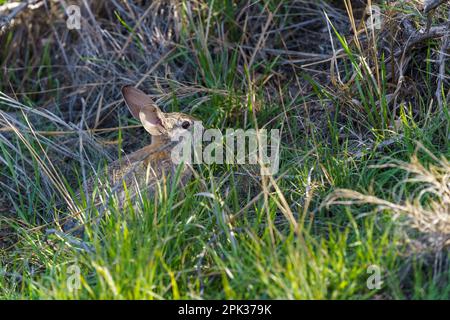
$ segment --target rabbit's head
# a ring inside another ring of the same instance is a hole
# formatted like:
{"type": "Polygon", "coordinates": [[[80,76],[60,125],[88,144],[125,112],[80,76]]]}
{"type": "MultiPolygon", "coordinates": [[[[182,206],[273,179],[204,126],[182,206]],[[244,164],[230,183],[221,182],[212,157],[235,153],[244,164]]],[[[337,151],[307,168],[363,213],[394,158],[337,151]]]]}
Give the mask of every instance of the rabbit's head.
{"type": "Polygon", "coordinates": [[[145,129],[153,136],[160,136],[160,138],[167,138],[169,139],[185,130],[192,131],[194,126],[194,121],[198,121],[194,117],[181,113],[174,112],[172,113],[165,113],[160,110],[149,96],[140,90],[130,85],[122,87],[122,94],[127,105],[132,115],[141,122],[145,129]]]}

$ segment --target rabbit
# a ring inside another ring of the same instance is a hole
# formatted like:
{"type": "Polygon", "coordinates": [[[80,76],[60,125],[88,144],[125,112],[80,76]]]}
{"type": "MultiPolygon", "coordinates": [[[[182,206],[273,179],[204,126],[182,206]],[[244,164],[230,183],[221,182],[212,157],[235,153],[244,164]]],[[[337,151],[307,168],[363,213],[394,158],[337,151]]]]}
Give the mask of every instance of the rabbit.
{"type": "MultiPolygon", "coordinates": [[[[146,131],[152,136],[151,144],[123,157],[120,161],[116,161],[110,164],[107,169],[108,179],[111,186],[116,186],[120,184],[119,190],[116,191],[120,204],[124,201],[126,197],[122,182],[125,182],[128,190],[132,197],[139,193],[148,189],[150,193],[154,192],[155,184],[169,174],[174,175],[179,166],[172,161],[171,154],[174,145],[172,138],[183,130],[192,131],[194,127],[194,123],[197,119],[187,114],[175,112],[171,113],[165,113],[160,110],[149,96],[140,90],[129,85],[122,88],[122,95],[132,115],[141,122],[146,131]]],[[[189,180],[192,174],[191,170],[185,165],[181,168],[180,181],[183,185],[189,180]]]]}
{"type": "MultiPolygon", "coordinates": [[[[132,115],[141,122],[146,131],[152,136],[151,144],[123,157],[119,160],[111,163],[106,170],[107,179],[115,196],[116,194],[119,204],[122,208],[128,197],[133,200],[138,194],[146,194],[150,196],[155,193],[158,183],[164,181],[168,175],[174,178],[176,170],[182,169],[179,175],[179,182],[183,185],[189,181],[192,175],[191,168],[183,164],[181,168],[172,160],[171,155],[172,149],[175,145],[172,138],[182,130],[193,131],[194,123],[198,119],[183,113],[163,113],[149,96],[142,91],[130,85],[123,87],[121,91],[126,104],[132,115]],[[124,182],[126,186],[125,191],[124,182]]],[[[70,230],[75,227],[79,228],[79,223],[73,219],[68,219],[63,225],[63,230],[70,230]]],[[[94,189],[94,180],[90,178],[84,191],[90,196],[94,189]]]]}

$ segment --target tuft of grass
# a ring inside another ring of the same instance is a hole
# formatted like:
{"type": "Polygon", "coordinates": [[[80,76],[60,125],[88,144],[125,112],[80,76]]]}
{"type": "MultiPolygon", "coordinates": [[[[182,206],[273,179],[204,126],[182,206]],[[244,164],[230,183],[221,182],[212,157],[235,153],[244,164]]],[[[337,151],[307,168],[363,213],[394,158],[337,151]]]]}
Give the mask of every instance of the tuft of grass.
{"type": "Polygon", "coordinates": [[[410,163],[392,164],[381,165],[380,168],[388,168],[393,166],[407,172],[408,176],[397,184],[394,189],[396,192],[393,196],[394,199],[402,196],[408,198],[394,202],[381,199],[375,196],[365,195],[359,192],[352,190],[337,190],[329,196],[325,202],[327,205],[350,204],[371,204],[376,206],[381,211],[387,211],[392,213],[396,218],[406,218],[406,226],[414,229],[420,232],[426,236],[432,248],[439,251],[450,245],[450,199],[449,180],[450,164],[446,158],[439,159],[434,156],[427,150],[425,150],[428,155],[431,156],[436,164],[431,164],[426,167],[420,162],[417,156],[413,156],[410,163]]]}

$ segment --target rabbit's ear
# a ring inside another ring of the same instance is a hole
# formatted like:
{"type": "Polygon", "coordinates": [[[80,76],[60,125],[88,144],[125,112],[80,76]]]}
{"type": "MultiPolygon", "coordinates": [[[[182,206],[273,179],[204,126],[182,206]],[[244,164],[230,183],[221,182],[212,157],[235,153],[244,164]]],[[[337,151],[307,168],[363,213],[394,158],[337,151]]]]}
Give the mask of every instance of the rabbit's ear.
{"type": "Polygon", "coordinates": [[[136,119],[140,120],[144,127],[150,134],[155,135],[161,135],[164,131],[164,127],[162,119],[163,114],[150,97],[140,90],[135,88],[132,86],[124,86],[122,89],[122,94],[127,105],[129,109],[132,114],[136,119]]]}

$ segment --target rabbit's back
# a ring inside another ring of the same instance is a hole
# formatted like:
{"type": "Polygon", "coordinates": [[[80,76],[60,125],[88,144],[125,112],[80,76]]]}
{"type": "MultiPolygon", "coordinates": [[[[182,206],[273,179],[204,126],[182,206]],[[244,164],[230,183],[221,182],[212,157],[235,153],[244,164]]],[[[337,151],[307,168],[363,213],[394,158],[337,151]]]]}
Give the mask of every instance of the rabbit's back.
{"type": "Polygon", "coordinates": [[[126,192],[130,198],[134,198],[137,194],[142,194],[153,195],[158,184],[161,186],[175,178],[178,169],[180,171],[179,182],[183,185],[187,183],[192,174],[188,167],[184,165],[179,166],[173,163],[170,157],[170,151],[165,151],[153,152],[155,148],[152,144],[131,154],[126,156],[122,159],[114,162],[109,165],[107,171],[108,181],[113,193],[117,196],[121,204],[126,198],[126,192]]]}
{"type": "MultiPolygon", "coordinates": [[[[153,197],[158,187],[162,187],[166,184],[171,183],[176,177],[178,183],[182,186],[189,182],[193,172],[185,165],[179,166],[173,163],[170,157],[170,151],[153,152],[154,146],[150,145],[109,164],[106,169],[106,182],[103,174],[96,175],[88,180],[83,191],[86,197],[90,197],[95,193],[93,205],[97,207],[108,202],[111,196],[117,199],[119,208],[122,208],[129,198],[133,203],[136,203],[136,196],[153,197]],[[177,177],[178,169],[180,175],[177,177]]],[[[77,230],[73,234],[82,237],[84,228],[79,223],[79,214],[76,214],[71,217],[64,218],[60,223],[65,231],[72,230],[77,230]]]]}

